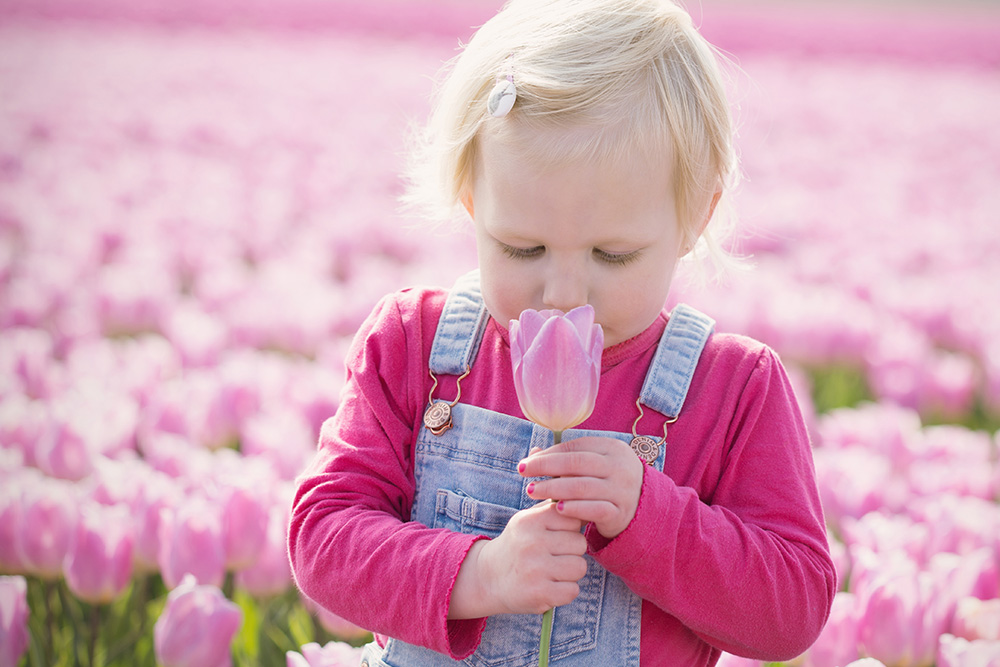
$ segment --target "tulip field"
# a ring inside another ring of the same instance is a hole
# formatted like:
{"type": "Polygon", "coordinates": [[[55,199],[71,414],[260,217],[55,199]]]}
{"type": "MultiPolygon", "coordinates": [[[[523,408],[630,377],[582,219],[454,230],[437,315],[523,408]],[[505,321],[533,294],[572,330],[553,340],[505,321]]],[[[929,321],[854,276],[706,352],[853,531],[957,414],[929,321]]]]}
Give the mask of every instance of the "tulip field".
{"type": "MultiPolygon", "coordinates": [[[[382,294],[412,284],[448,285],[476,264],[469,229],[430,226],[399,209],[407,139],[428,110],[431,78],[499,4],[490,0],[246,0],[0,0],[0,666],[354,666],[369,632],[316,608],[295,590],[284,545],[294,479],[313,454],[319,426],[337,408],[344,354],[357,327],[382,294]]],[[[690,5],[706,36],[729,55],[743,177],[733,200],[741,224],[730,246],[748,260],[717,282],[698,282],[694,268],[683,268],[669,299],[706,310],[722,330],[746,333],[775,347],[789,369],[813,438],[816,470],[841,584],[829,622],[815,646],[793,663],[813,667],[880,664],[890,667],[1000,667],[1000,11],[986,4],[748,3],[706,0],[690,5]]],[[[761,665],[724,654],[722,665],[761,665]]]]}

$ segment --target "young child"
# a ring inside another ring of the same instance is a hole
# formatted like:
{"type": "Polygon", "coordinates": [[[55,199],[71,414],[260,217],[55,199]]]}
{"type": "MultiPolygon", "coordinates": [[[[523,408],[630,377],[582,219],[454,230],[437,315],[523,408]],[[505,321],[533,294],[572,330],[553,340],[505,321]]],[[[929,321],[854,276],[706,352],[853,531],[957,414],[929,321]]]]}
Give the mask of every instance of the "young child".
{"type": "Polygon", "coordinates": [[[363,655],[369,667],[427,665],[527,666],[537,664],[542,612],[555,607],[550,659],[553,665],[713,665],[722,651],[762,660],[791,659],[810,646],[825,622],[836,587],[815,480],[808,437],[784,369],[770,348],[744,337],[713,332],[712,320],[687,306],[663,312],[676,263],[698,244],[712,245],[707,226],[735,170],[730,114],[715,56],[684,11],[667,0],[514,0],[480,29],[455,62],[436,102],[428,132],[429,183],[447,205],[464,207],[475,229],[480,268],[449,290],[412,288],[384,297],[358,333],[347,359],[348,374],[339,409],[323,427],[317,459],[299,481],[289,532],[290,557],[298,585],[309,599],[377,634],[363,655]],[[525,308],[567,310],[590,303],[606,335],[599,392],[593,415],[551,448],[552,433],[523,419],[514,388],[507,327],[525,308]],[[439,399],[451,405],[451,426],[427,428],[424,413],[439,399]],[[648,465],[630,446],[636,435],[655,441],[648,465]]]}

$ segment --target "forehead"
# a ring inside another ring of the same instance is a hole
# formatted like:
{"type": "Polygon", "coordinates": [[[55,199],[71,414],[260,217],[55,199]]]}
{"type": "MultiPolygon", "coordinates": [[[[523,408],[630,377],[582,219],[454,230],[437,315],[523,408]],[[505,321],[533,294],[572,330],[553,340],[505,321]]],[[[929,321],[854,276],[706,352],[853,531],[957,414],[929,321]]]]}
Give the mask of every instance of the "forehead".
{"type": "Polygon", "coordinates": [[[473,201],[477,222],[493,232],[534,239],[547,230],[559,237],[573,237],[585,245],[610,238],[631,239],[657,237],[674,217],[675,203],[672,186],[670,151],[623,151],[611,154],[580,150],[579,146],[591,141],[584,127],[543,131],[521,128],[517,132],[488,133],[483,137],[473,189],[473,201]]]}
{"type": "Polygon", "coordinates": [[[673,159],[673,148],[669,138],[658,138],[659,132],[648,132],[632,123],[603,124],[580,122],[567,124],[552,120],[528,120],[509,117],[500,122],[487,124],[479,134],[477,169],[492,161],[511,162],[513,166],[531,165],[540,169],[564,167],[575,164],[597,164],[611,171],[630,168],[638,164],[652,170],[669,172],[673,159]]]}

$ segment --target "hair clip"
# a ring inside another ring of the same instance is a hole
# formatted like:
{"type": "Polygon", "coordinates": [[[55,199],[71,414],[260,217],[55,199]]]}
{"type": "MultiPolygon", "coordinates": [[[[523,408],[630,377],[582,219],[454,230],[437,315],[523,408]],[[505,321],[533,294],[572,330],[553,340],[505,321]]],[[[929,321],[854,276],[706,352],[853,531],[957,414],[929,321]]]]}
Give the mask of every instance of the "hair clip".
{"type": "Polygon", "coordinates": [[[503,72],[499,77],[487,100],[487,109],[490,115],[497,118],[505,117],[512,108],[516,100],[517,93],[513,78],[512,67],[513,54],[504,61],[503,72]]]}

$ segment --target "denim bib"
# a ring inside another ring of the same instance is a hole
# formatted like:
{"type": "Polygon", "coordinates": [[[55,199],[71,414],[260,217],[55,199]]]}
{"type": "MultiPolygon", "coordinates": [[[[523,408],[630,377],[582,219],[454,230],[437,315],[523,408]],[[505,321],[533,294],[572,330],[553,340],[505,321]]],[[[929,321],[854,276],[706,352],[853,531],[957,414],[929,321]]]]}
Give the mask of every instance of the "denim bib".
{"type": "MultiPolygon", "coordinates": [[[[519,474],[516,467],[534,446],[544,448],[552,444],[552,432],[525,420],[458,402],[452,409],[453,427],[436,436],[423,426],[418,433],[415,450],[415,497],[410,519],[432,527],[491,537],[499,536],[513,514],[537,503],[525,493],[529,480],[519,474]]],[[[587,574],[579,581],[580,594],[572,603],[554,609],[549,662],[560,667],[639,664],[641,599],[620,579],[587,555],[587,574]]],[[[362,662],[370,667],[419,667],[466,665],[473,667],[531,667],[537,665],[542,616],[505,614],[489,617],[478,649],[462,662],[433,651],[389,638],[384,649],[373,643],[366,646],[362,662]]],[[[681,304],[672,312],[641,390],[640,402],[672,419],[679,414],[702,349],[714,327],[714,321],[689,307],[681,304]]],[[[437,328],[429,364],[435,374],[461,375],[474,361],[489,318],[480,293],[478,270],[461,277],[450,293],[437,328]]],[[[572,428],[564,432],[564,441],[593,434],[630,442],[633,434],[572,428]]],[[[652,466],[662,472],[665,449],[662,445],[652,466]]]]}

